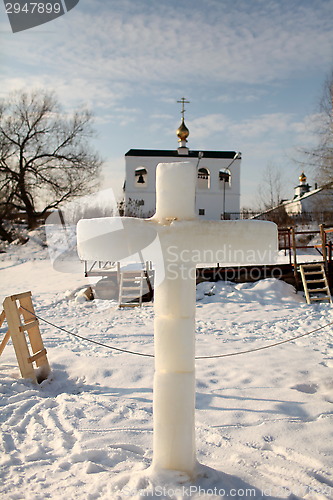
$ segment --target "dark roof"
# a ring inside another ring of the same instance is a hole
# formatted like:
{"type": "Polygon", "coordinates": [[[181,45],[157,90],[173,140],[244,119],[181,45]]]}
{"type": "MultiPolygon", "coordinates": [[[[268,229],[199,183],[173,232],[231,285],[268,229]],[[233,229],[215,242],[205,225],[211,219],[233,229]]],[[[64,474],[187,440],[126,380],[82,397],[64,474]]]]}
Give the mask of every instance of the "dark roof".
{"type": "Polygon", "coordinates": [[[157,150],[135,149],[130,149],[124,156],[145,157],[178,157],[187,158],[185,157],[194,158],[198,158],[199,153],[203,153],[203,158],[222,158],[233,159],[237,153],[234,151],[199,151],[189,150],[189,154],[178,154],[178,150],[157,150]]]}

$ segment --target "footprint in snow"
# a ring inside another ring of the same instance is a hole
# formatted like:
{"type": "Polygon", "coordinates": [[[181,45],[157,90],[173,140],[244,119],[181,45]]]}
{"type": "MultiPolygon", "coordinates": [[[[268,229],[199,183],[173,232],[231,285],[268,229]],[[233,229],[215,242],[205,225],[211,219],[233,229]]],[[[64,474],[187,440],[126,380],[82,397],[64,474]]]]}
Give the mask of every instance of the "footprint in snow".
{"type": "Polygon", "coordinates": [[[309,384],[303,383],[305,384],[298,384],[290,388],[296,390],[298,390],[297,391],[309,394],[313,394],[317,392],[318,388],[318,385],[316,384],[309,384]]]}

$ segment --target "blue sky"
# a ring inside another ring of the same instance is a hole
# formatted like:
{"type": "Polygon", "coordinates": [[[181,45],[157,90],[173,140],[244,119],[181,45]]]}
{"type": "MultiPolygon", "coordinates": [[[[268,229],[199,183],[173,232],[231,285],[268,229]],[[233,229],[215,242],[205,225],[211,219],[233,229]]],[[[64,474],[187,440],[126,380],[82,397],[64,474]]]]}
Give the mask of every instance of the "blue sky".
{"type": "MultiPolygon", "coordinates": [[[[242,206],[256,204],[257,191],[267,165],[274,165],[283,175],[286,196],[291,196],[301,168],[293,161],[299,148],[313,144],[312,128],[317,116],[323,84],[333,68],[333,0],[158,0],[122,0],[118,1],[80,0],[79,4],[65,15],[40,27],[13,34],[1,2],[0,7],[0,61],[1,75],[0,98],[15,89],[43,87],[55,91],[67,111],[80,106],[90,107],[95,115],[95,125],[98,135],[93,143],[105,160],[103,187],[113,187],[118,193],[124,176],[124,155],[129,148],[173,149],[177,147],[176,130],[180,122],[180,105],[175,102],[184,96],[192,102],[186,106],[186,124],[190,130],[189,147],[193,149],[231,150],[242,151],[242,206]]],[[[309,168],[307,172],[310,183],[314,183],[314,174],[309,168]]]]}

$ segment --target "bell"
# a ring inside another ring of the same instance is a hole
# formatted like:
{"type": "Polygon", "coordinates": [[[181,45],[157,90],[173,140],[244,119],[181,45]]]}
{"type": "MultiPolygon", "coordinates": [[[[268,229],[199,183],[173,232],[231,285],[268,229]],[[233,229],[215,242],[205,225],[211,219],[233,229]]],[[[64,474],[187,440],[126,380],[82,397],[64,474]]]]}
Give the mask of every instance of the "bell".
{"type": "Polygon", "coordinates": [[[219,179],[220,181],[229,182],[230,178],[230,174],[227,172],[221,172],[220,170],[219,175],[219,179]]]}
{"type": "Polygon", "coordinates": [[[142,184],[146,183],[145,182],[144,178],[142,174],[140,174],[138,179],[137,182],[137,183],[142,184]]]}

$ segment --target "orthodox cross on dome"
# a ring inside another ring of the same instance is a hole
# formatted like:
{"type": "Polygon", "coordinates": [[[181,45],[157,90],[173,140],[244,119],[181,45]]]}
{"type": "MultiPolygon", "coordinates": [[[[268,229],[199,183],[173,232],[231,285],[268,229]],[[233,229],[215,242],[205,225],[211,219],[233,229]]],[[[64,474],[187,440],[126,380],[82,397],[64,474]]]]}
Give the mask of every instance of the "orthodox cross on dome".
{"type": "Polygon", "coordinates": [[[186,100],[183,96],[180,100],[176,102],[182,104],[181,115],[182,115],[182,119],[181,124],[177,130],[178,141],[180,144],[180,148],[178,151],[179,153],[188,154],[188,150],[186,146],[188,135],[189,137],[189,131],[185,124],[184,118],[185,108],[185,103],[190,103],[190,101],[186,100]]]}
{"type": "Polygon", "coordinates": [[[182,108],[181,112],[182,116],[182,120],[184,120],[184,114],[186,110],[185,109],[185,103],[190,103],[190,101],[187,101],[186,98],[182,97],[178,102],[177,100],[177,103],[181,103],[182,104],[182,108]]]}

